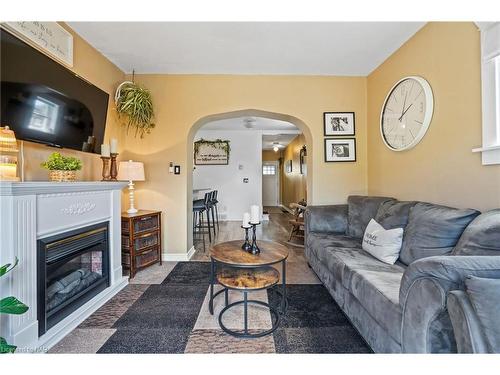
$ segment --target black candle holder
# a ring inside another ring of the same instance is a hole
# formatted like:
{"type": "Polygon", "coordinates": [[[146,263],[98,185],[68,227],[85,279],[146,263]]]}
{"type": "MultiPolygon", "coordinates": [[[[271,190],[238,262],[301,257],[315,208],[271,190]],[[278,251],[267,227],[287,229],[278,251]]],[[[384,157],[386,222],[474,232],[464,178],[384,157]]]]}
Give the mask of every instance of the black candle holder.
{"type": "Polygon", "coordinates": [[[260,222],[258,223],[250,223],[250,224],[252,227],[252,241],[250,250],[247,252],[249,252],[255,255],[260,253],[260,250],[257,244],[256,237],[256,227],[262,223],[260,222]]]}
{"type": "Polygon", "coordinates": [[[249,235],[248,230],[249,232],[250,227],[246,227],[242,225],[241,228],[245,229],[245,241],[241,248],[245,251],[250,252],[251,248],[251,245],[249,241],[249,235]]]}

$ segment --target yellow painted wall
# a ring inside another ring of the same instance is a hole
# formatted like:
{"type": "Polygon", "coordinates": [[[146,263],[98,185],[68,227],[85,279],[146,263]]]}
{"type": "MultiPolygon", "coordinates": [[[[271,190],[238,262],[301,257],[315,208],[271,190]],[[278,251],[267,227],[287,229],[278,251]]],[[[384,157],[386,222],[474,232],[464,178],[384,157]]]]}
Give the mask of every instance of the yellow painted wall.
{"type": "Polygon", "coordinates": [[[300,149],[306,144],[306,140],[303,134],[301,134],[296,137],[288,144],[283,153],[284,162],[281,173],[282,173],[282,206],[289,207],[290,203],[296,203],[303,199],[307,201],[306,182],[306,174],[300,174],[300,149]],[[288,160],[292,160],[292,173],[286,173],[286,163],[288,160]]]}
{"type": "Polygon", "coordinates": [[[263,150],[262,153],[262,160],[265,161],[278,161],[280,157],[280,153],[279,152],[275,152],[272,150],[263,150]]]}
{"type": "Polygon", "coordinates": [[[368,194],[387,195],[402,199],[429,201],[459,207],[471,207],[483,210],[500,207],[500,166],[482,166],[480,154],[471,153],[471,149],[481,145],[480,36],[478,29],[473,23],[429,23],[390,57],[368,77],[368,194]],[[379,132],[379,118],[384,99],[395,82],[407,75],[420,75],[429,81],[434,94],[434,115],[427,134],[415,148],[402,152],[392,152],[384,145],[379,132]]]}
{"type": "Polygon", "coordinates": [[[310,148],[309,159],[313,161],[311,203],[322,204],[345,201],[347,195],[352,193],[365,194],[367,186],[366,144],[366,77],[280,76],[196,75],[136,75],[136,81],[151,90],[155,105],[157,126],[150,135],[143,139],[128,137],[126,141],[126,157],[145,162],[146,182],[137,184],[137,207],[149,209],[160,209],[164,211],[164,244],[166,253],[185,253],[191,245],[187,228],[188,214],[188,183],[191,172],[186,170],[187,159],[193,145],[187,142],[191,127],[199,120],[210,115],[246,109],[255,109],[293,116],[301,120],[307,125],[314,140],[310,148]],[[357,123],[358,163],[323,163],[323,133],[322,114],[326,111],[355,111],[357,123]],[[182,167],[181,175],[168,174],[168,164],[171,160],[182,167]]]}
{"type": "MultiPolygon", "coordinates": [[[[118,84],[125,79],[125,74],[117,67],[91,46],[70,28],[66,25],[62,23],[60,24],[73,35],[74,46],[73,66],[70,70],[104,91],[110,95],[106,124],[105,140],[107,141],[111,138],[117,138],[119,141],[119,149],[123,149],[124,139],[124,133],[120,128],[115,109],[114,102],[114,92],[118,84]]],[[[82,171],[78,172],[78,180],[101,180],[101,161],[98,155],[65,149],[59,150],[35,143],[24,141],[25,168],[25,179],[29,181],[39,181],[48,180],[48,172],[40,167],[40,163],[44,161],[52,152],[59,151],[65,155],[75,156],[79,158],[83,161],[83,167],[82,171]]]]}

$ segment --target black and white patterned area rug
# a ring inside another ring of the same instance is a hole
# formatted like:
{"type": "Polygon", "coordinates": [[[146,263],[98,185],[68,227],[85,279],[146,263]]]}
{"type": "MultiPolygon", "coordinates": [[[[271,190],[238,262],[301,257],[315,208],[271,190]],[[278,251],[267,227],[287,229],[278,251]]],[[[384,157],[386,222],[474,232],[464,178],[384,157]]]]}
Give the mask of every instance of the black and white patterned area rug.
{"type": "MultiPolygon", "coordinates": [[[[279,328],[272,334],[259,339],[237,339],[223,332],[218,325],[218,313],[223,306],[223,295],[217,297],[214,316],[208,313],[208,301],[210,264],[206,262],[179,262],[160,284],[148,285],[130,284],[86,320],[56,347],[54,352],[141,353],[370,353],[371,350],[337,305],[324,286],[320,284],[287,284],[288,308],[279,328]]],[[[269,310],[259,307],[252,307],[249,312],[250,330],[256,332],[260,330],[270,328],[271,322],[269,310]]],[[[268,290],[252,293],[252,298],[267,301],[274,306],[279,306],[279,285],[268,290]]],[[[242,311],[237,308],[224,316],[224,324],[234,329],[242,327],[242,311]]],[[[242,294],[233,290],[230,294],[230,302],[242,299],[242,294]]]]}

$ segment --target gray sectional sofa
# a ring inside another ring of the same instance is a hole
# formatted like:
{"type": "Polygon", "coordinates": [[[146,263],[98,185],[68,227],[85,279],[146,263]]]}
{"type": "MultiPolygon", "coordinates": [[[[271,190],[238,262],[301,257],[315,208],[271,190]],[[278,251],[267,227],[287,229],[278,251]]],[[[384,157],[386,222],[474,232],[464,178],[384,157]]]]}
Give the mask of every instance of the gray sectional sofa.
{"type": "Polygon", "coordinates": [[[310,265],[352,322],[375,352],[386,353],[448,353],[457,351],[451,322],[446,307],[446,295],[453,290],[464,290],[464,279],[469,276],[500,278],[500,209],[483,213],[470,209],[459,209],[421,202],[403,202],[386,197],[349,196],[347,204],[327,206],[308,206],[305,215],[305,254],[310,265]],[[366,226],[372,217],[386,229],[404,227],[403,244],[399,259],[394,265],[383,263],[362,250],[361,242],[366,226]]]}

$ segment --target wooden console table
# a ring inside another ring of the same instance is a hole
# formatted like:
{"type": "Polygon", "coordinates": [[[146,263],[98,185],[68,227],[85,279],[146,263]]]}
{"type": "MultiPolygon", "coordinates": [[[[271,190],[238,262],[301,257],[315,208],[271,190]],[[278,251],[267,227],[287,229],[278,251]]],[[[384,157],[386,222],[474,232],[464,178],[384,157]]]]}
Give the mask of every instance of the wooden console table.
{"type": "Polygon", "coordinates": [[[161,211],[140,210],[136,213],[132,214],[125,212],[121,214],[122,234],[122,265],[124,269],[130,270],[130,278],[133,278],[138,270],[145,268],[153,264],[158,263],[162,264],[161,255],[161,211]]]}

